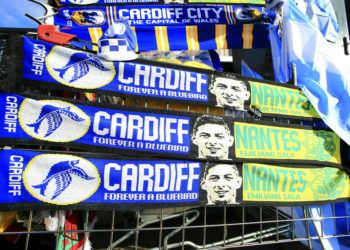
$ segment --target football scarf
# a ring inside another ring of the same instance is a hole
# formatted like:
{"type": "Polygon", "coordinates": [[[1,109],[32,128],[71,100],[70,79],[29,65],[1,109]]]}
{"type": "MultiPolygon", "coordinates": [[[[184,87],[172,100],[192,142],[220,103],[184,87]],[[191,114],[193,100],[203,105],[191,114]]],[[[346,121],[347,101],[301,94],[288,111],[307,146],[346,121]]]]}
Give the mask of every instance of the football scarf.
{"type": "MultiPolygon", "coordinates": [[[[96,43],[111,24],[120,19],[128,19],[132,30],[136,37],[138,52],[157,50],[160,51],[195,50],[205,50],[239,48],[247,49],[256,48],[268,48],[270,45],[268,38],[268,24],[260,23],[253,24],[253,22],[262,18],[262,7],[257,7],[253,10],[257,13],[250,18],[239,12],[236,17],[235,11],[239,7],[218,5],[209,6],[203,5],[174,5],[168,6],[164,5],[154,6],[133,6],[97,6],[85,8],[79,7],[63,7],[54,15],[45,20],[45,24],[53,24],[60,27],[60,31],[76,35],[80,39],[96,43]]],[[[88,49],[98,50],[96,45],[88,49]]]]}
{"type": "Polygon", "coordinates": [[[331,166],[340,166],[342,162],[341,157],[341,140],[334,132],[323,130],[316,130],[306,126],[289,125],[259,121],[237,120],[227,117],[222,117],[205,114],[197,114],[181,112],[140,109],[127,109],[123,106],[111,105],[102,105],[66,100],[51,99],[46,97],[38,99],[27,98],[14,94],[1,93],[0,98],[0,136],[2,145],[15,144],[33,144],[77,147],[95,151],[112,152],[117,154],[144,155],[151,153],[155,156],[186,159],[208,159],[227,162],[246,162],[320,164],[331,166]]]}
{"type": "Polygon", "coordinates": [[[130,4],[134,5],[147,4],[189,4],[199,3],[212,4],[238,4],[261,5],[265,5],[266,1],[264,0],[55,0],[58,5],[61,6],[78,5],[82,6],[87,5],[121,5],[130,4]]]}
{"type": "MultiPolygon", "coordinates": [[[[85,90],[89,92],[131,97],[138,97],[169,102],[178,102],[215,107],[222,107],[235,110],[258,110],[264,116],[307,119],[319,118],[312,105],[298,88],[285,84],[281,84],[265,81],[258,81],[227,73],[192,68],[144,60],[138,60],[130,62],[109,62],[102,59],[93,54],[55,45],[38,40],[34,40],[24,37],[23,42],[24,55],[18,60],[18,64],[23,65],[23,78],[18,72],[18,67],[12,61],[7,68],[11,78],[7,83],[13,83],[16,74],[19,78],[16,82],[21,82],[25,90],[32,85],[36,87],[76,91],[85,90]]],[[[8,53],[13,54],[18,47],[18,42],[12,41],[8,53]]]]}
{"type": "MultiPolygon", "coordinates": [[[[159,160],[113,157],[104,155],[78,154],[66,154],[51,152],[47,152],[15,150],[0,150],[0,161],[2,168],[0,175],[0,182],[2,187],[0,191],[0,207],[15,209],[41,208],[55,205],[74,208],[125,209],[136,209],[152,207],[170,207],[188,205],[194,206],[203,205],[219,206],[226,205],[267,205],[278,204],[283,205],[317,203],[344,200],[348,200],[350,196],[350,185],[348,173],[343,169],[315,166],[294,166],[270,165],[255,163],[234,164],[212,163],[206,163],[198,161],[174,160],[159,160]]],[[[75,237],[76,244],[79,238],[75,237]]]]}

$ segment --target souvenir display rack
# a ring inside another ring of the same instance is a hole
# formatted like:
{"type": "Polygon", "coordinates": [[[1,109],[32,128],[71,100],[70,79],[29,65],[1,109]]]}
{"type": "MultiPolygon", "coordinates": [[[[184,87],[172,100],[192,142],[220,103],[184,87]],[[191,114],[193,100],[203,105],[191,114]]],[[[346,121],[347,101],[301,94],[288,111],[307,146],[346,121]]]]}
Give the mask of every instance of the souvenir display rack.
{"type": "MultiPolygon", "coordinates": [[[[279,249],[306,248],[313,249],[326,248],[332,239],[344,239],[350,236],[350,209],[348,203],[337,204],[329,203],[333,216],[324,215],[323,206],[275,207],[262,206],[220,207],[185,207],[135,210],[129,211],[107,210],[96,210],[96,216],[98,220],[93,229],[87,226],[91,218],[92,210],[78,211],[83,219],[83,229],[65,230],[72,233],[89,233],[93,249],[227,249],[245,247],[268,249],[275,247],[279,249]],[[324,229],[331,222],[336,228],[340,221],[346,221],[344,229],[326,233],[324,229]],[[320,219],[315,219],[314,209],[316,209],[320,219]],[[338,214],[340,210],[345,212],[338,214]]],[[[51,244],[56,240],[55,235],[62,231],[49,232],[42,229],[34,229],[38,214],[37,210],[28,210],[17,214],[17,219],[26,225],[21,230],[14,228],[13,230],[0,233],[0,237],[18,237],[17,240],[22,242],[23,249],[39,249],[38,240],[45,243],[45,237],[47,246],[57,248],[58,242],[51,244]]],[[[116,103],[127,106],[177,110],[223,115],[223,110],[215,108],[205,108],[187,105],[160,103],[129,98],[110,98],[103,95],[96,95],[96,102],[109,103],[116,103]]],[[[264,118],[264,120],[289,124],[303,124],[302,122],[288,119],[264,118]]],[[[58,148],[48,147],[23,146],[32,149],[49,150],[58,148]]],[[[0,58],[2,47],[5,45],[7,34],[3,34],[4,39],[0,40],[0,58]]],[[[225,115],[240,117],[245,115],[226,111],[225,115]]],[[[74,98],[79,98],[79,92],[70,94],[74,98]]],[[[5,70],[0,67],[0,79],[5,70]]],[[[69,151],[69,148],[59,148],[63,151],[69,151]]],[[[14,148],[21,148],[20,146],[8,145],[14,148]]],[[[50,91],[44,92],[50,96],[50,91]]],[[[4,241],[4,244],[9,244],[9,241],[4,241]]]]}

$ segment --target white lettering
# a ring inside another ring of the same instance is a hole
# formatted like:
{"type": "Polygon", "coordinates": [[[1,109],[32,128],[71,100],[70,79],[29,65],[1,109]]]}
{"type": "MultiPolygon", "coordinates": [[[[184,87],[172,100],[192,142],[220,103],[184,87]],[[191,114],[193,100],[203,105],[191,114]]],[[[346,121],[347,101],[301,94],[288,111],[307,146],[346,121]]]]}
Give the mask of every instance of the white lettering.
{"type": "Polygon", "coordinates": [[[188,119],[164,117],[144,116],[131,114],[127,115],[116,113],[111,116],[111,115],[103,111],[99,111],[95,113],[93,124],[93,130],[97,135],[104,136],[109,134],[110,137],[115,137],[121,139],[131,139],[150,141],[164,142],[169,143],[171,142],[181,144],[185,142],[184,138],[189,136],[188,125],[190,124],[188,119]]]}
{"type": "Polygon", "coordinates": [[[23,166],[24,157],[16,155],[12,155],[10,156],[9,169],[9,179],[8,177],[9,183],[9,190],[8,192],[13,196],[21,196],[22,176],[24,164],[23,166]]]}
{"type": "Polygon", "coordinates": [[[110,163],[105,165],[104,174],[104,188],[109,191],[126,192],[156,192],[181,191],[186,192],[193,191],[195,181],[199,186],[200,172],[200,163],[173,163],[167,164],[163,163],[155,164],[145,164],[147,163],[133,164],[129,163],[124,165],[120,165],[116,163],[110,163]]]}

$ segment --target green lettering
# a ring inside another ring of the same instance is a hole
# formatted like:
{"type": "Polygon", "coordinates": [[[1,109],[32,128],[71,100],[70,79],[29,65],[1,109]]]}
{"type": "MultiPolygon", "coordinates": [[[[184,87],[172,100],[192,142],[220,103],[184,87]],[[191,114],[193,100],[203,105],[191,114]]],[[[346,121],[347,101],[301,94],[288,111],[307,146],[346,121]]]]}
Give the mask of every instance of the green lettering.
{"type": "Polygon", "coordinates": [[[252,190],[255,191],[255,183],[256,171],[256,167],[254,164],[251,168],[251,172],[250,172],[248,164],[243,164],[243,176],[244,190],[247,191],[249,190],[249,185],[250,185],[252,190]]]}
{"type": "Polygon", "coordinates": [[[282,192],[285,192],[286,190],[287,183],[288,177],[288,170],[282,169],[278,170],[283,174],[284,178],[282,185],[282,192]]]}
{"type": "Polygon", "coordinates": [[[250,149],[260,149],[259,138],[258,128],[254,127],[250,127],[249,130],[249,143],[250,149]],[[255,147],[254,145],[255,143],[255,147]]]}
{"type": "Polygon", "coordinates": [[[268,184],[268,191],[271,191],[271,185],[273,186],[273,190],[274,192],[278,192],[278,188],[280,177],[278,172],[279,171],[275,169],[275,174],[274,171],[271,169],[269,169],[268,184]]]}
{"type": "Polygon", "coordinates": [[[289,173],[290,171],[291,180],[290,189],[289,187],[289,192],[295,192],[296,190],[293,186],[296,184],[298,184],[298,182],[295,178],[294,176],[295,172],[294,170],[290,170],[289,173]]]}
{"type": "Polygon", "coordinates": [[[307,174],[303,171],[297,171],[297,173],[299,177],[299,183],[302,184],[302,185],[298,187],[298,191],[300,192],[304,192],[306,188],[307,184],[307,180],[303,179],[303,176],[307,176],[307,174]]]}
{"type": "Polygon", "coordinates": [[[268,128],[267,127],[266,132],[265,134],[265,130],[264,128],[260,128],[259,130],[260,140],[260,147],[261,149],[265,149],[265,145],[266,145],[268,149],[272,150],[272,146],[270,138],[270,128],[268,128]]]}
{"type": "Polygon", "coordinates": [[[260,191],[260,183],[262,183],[262,190],[265,191],[267,190],[267,182],[268,172],[265,167],[259,167],[257,170],[257,177],[256,181],[257,191],[260,191]]]}
{"type": "Polygon", "coordinates": [[[281,107],[285,107],[286,103],[286,99],[287,99],[284,89],[282,88],[275,87],[276,95],[277,99],[276,97],[276,104],[274,105],[279,106],[280,104],[281,102],[281,107]]]}
{"type": "Polygon", "coordinates": [[[296,143],[292,146],[293,151],[300,151],[301,147],[301,143],[298,138],[299,138],[299,134],[298,132],[294,130],[295,131],[291,131],[290,134],[290,138],[291,142],[292,142],[296,143]],[[294,136],[297,138],[292,137],[294,136]]]}
{"type": "Polygon", "coordinates": [[[264,103],[265,105],[274,106],[275,99],[274,98],[273,88],[271,86],[267,85],[266,85],[263,87],[265,88],[265,92],[264,95],[265,93],[264,103]],[[270,98],[270,103],[269,101],[270,98]]]}
{"type": "Polygon", "coordinates": [[[290,140],[289,141],[288,136],[285,136],[289,134],[289,130],[282,130],[282,136],[283,146],[284,150],[289,151],[292,149],[289,147],[288,148],[288,143],[290,140]]]}
{"type": "Polygon", "coordinates": [[[263,86],[260,84],[255,84],[254,82],[250,82],[251,92],[251,104],[257,106],[261,106],[261,105],[263,102],[263,86]]]}
{"type": "Polygon", "coordinates": [[[280,133],[280,130],[277,128],[272,128],[271,130],[274,135],[274,138],[277,152],[279,150],[280,150],[278,134],[280,133]]]}
{"type": "Polygon", "coordinates": [[[292,111],[293,110],[294,102],[295,102],[294,97],[295,91],[291,89],[285,89],[286,93],[288,93],[290,97],[290,100],[289,107],[292,111]]]}
{"type": "Polygon", "coordinates": [[[234,125],[235,144],[235,149],[240,149],[241,147],[241,142],[243,145],[244,149],[247,149],[248,147],[248,143],[247,145],[248,140],[247,135],[247,126],[236,123],[234,125]],[[243,131],[241,131],[241,126],[243,126],[243,131]]]}

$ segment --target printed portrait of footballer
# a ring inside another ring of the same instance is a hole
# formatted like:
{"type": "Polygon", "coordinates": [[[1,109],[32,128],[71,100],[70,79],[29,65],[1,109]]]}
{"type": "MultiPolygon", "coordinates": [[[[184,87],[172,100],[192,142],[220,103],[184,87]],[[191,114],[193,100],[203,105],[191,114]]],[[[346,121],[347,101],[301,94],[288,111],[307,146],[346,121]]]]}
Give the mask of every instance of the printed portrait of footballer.
{"type": "Polygon", "coordinates": [[[235,110],[241,110],[241,111],[245,110],[245,104],[249,101],[250,97],[250,91],[247,85],[243,80],[237,79],[232,76],[227,77],[217,76],[213,76],[209,86],[209,92],[216,97],[216,106],[218,107],[229,108],[235,110]]]}
{"type": "Polygon", "coordinates": [[[206,192],[207,205],[214,205],[235,204],[239,204],[239,201],[241,201],[241,196],[242,178],[236,165],[232,164],[208,163],[205,168],[205,170],[201,182],[201,189],[206,192]]]}
{"type": "Polygon", "coordinates": [[[225,120],[221,117],[210,115],[203,115],[197,118],[193,126],[191,138],[192,143],[194,148],[196,148],[198,153],[196,157],[200,158],[220,160],[227,160],[233,158],[230,154],[230,147],[232,147],[234,142],[234,138],[231,131],[229,126],[225,120]]]}

